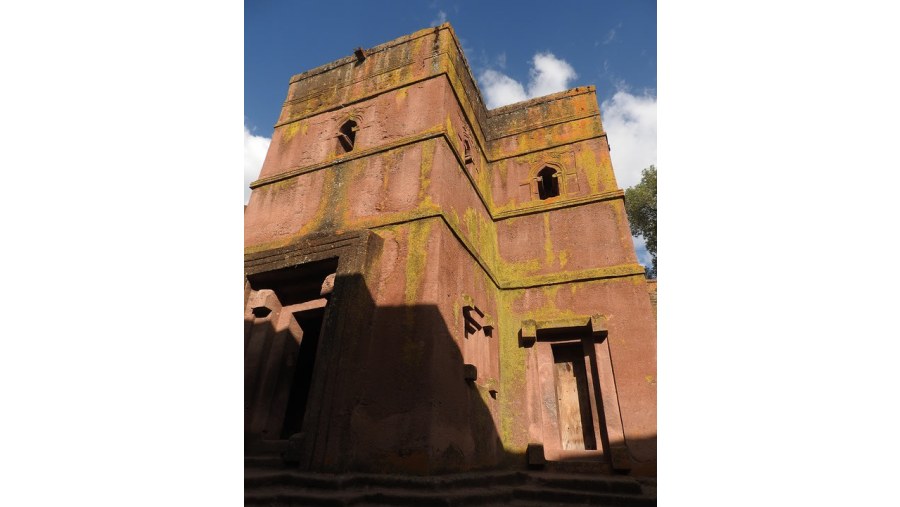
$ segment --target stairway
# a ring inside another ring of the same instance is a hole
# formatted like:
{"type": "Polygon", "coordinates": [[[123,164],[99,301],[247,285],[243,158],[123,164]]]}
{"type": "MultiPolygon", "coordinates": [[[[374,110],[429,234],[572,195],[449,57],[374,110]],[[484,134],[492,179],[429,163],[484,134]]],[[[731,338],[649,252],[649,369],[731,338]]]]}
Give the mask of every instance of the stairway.
{"type": "Polygon", "coordinates": [[[518,506],[522,507],[588,505],[598,506],[647,507],[656,505],[655,479],[639,479],[621,476],[606,476],[529,471],[491,471],[432,476],[415,476],[360,474],[343,474],[339,475],[307,473],[285,467],[278,457],[245,457],[245,504],[271,506],[423,506],[518,506]]]}

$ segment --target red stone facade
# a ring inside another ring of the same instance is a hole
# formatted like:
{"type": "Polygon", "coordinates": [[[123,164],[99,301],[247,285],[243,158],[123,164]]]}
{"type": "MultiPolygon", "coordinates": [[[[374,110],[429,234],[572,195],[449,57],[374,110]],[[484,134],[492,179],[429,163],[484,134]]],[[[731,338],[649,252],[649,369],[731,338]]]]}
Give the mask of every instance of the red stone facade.
{"type": "Polygon", "coordinates": [[[245,439],[248,453],[270,450],[309,471],[432,474],[471,470],[535,468],[656,475],[656,320],[642,266],[637,263],[620,189],[615,180],[594,86],[578,88],[487,111],[452,28],[447,24],[415,33],[292,77],[266,159],[245,211],[245,439]]]}

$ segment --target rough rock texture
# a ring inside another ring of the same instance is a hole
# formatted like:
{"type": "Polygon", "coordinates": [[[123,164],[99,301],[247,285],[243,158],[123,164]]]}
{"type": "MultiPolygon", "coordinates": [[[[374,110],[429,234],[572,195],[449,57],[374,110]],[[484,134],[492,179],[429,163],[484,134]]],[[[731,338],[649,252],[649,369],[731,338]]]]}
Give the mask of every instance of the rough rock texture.
{"type": "Polygon", "coordinates": [[[444,23],[292,77],[287,96],[262,169],[245,211],[246,439],[248,454],[281,453],[292,466],[310,472],[436,474],[484,469],[523,470],[538,452],[543,470],[655,476],[656,450],[656,347],[655,310],[633,248],[621,191],[616,183],[594,87],[582,87],[487,111],[452,28],[444,23]]]}

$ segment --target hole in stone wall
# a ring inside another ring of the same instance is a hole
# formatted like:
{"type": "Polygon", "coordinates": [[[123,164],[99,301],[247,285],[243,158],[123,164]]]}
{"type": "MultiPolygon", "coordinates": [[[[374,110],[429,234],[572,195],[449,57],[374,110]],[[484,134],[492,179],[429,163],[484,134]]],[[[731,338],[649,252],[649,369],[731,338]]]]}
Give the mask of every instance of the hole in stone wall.
{"type": "Polygon", "coordinates": [[[559,196],[559,191],[558,174],[556,170],[550,167],[545,167],[538,173],[537,178],[539,198],[542,200],[552,197],[559,196]]]}
{"type": "Polygon", "coordinates": [[[358,124],[354,120],[349,120],[340,127],[338,135],[339,145],[344,154],[350,152],[354,148],[356,132],[359,130],[358,124]]]}
{"type": "Polygon", "coordinates": [[[266,307],[258,307],[252,309],[252,312],[255,318],[264,318],[268,316],[271,312],[271,309],[270,309],[266,307]]]}

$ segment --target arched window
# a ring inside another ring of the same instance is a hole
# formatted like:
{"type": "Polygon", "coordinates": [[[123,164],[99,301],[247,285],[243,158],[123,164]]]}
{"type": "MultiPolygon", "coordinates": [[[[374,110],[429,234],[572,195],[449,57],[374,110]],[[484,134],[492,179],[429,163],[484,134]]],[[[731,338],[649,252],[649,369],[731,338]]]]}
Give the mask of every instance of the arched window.
{"type": "Polygon", "coordinates": [[[463,140],[464,146],[464,161],[466,165],[473,163],[473,159],[471,153],[471,149],[468,140],[463,140]]]}
{"type": "Polygon", "coordinates": [[[558,173],[553,167],[544,167],[538,174],[536,179],[537,181],[539,198],[542,200],[552,197],[559,196],[559,190],[558,173]]]}
{"type": "Polygon", "coordinates": [[[339,145],[345,154],[353,150],[355,140],[355,136],[359,128],[356,122],[352,120],[348,120],[340,127],[338,135],[339,145]]]}

